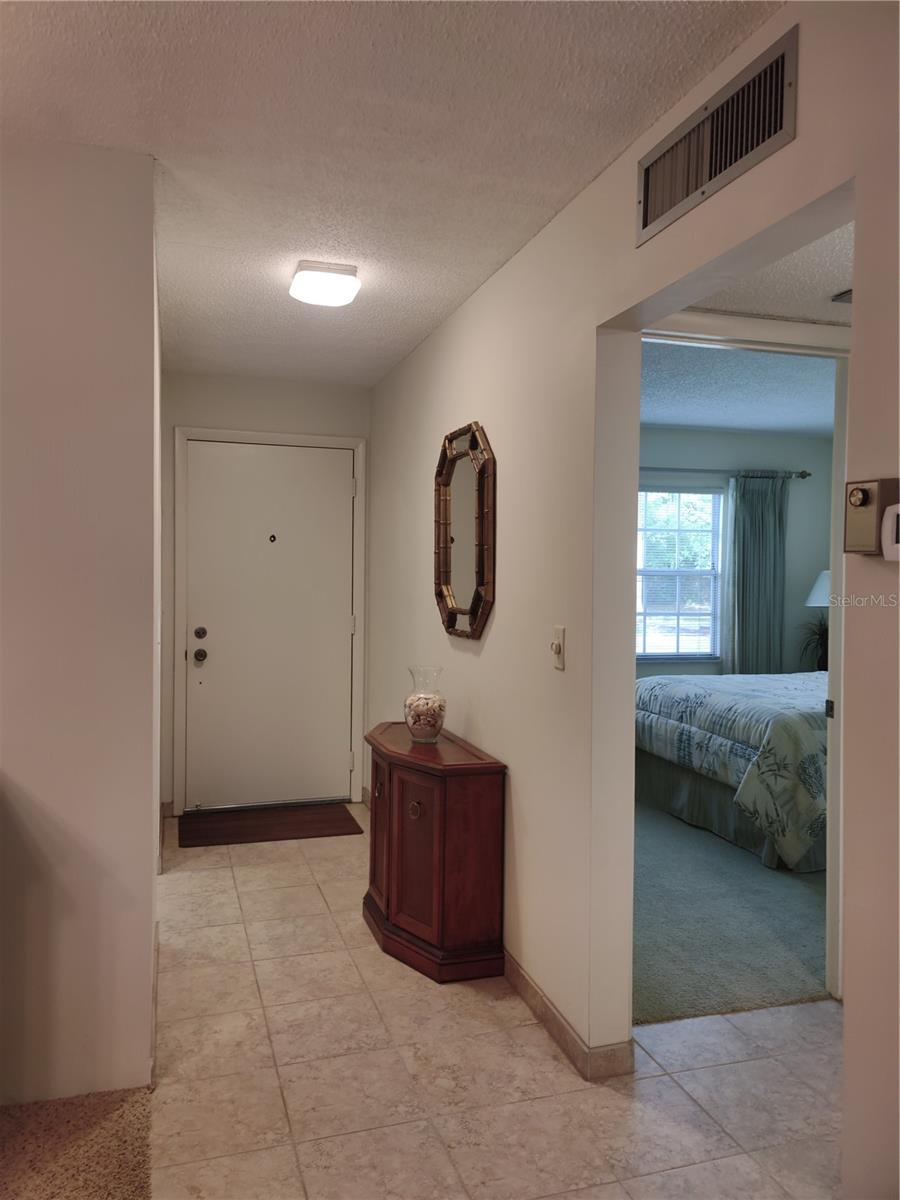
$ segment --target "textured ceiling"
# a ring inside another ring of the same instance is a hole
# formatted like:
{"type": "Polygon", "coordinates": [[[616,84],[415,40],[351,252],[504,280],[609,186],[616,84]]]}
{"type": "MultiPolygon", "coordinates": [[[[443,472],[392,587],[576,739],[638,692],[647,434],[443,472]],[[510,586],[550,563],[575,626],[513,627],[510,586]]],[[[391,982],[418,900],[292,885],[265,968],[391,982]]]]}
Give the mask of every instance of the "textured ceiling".
{"type": "Polygon", "coordinates": [[[850,326],[852,305],[833,303],[829,297],[852,286],[854,226],[850,224],[749,276],[736,285],[714,294],[697,307],[701,309],[850,326]]]}
{"type": "Polygon", "coordinates": [[[642,358],[641,423],[651,425],[791,432],[832,435],[835,369],[833,359],[751,350],[714,348],[666,343],[644,342],[642,358]]]}
{"type": "Polygon", "coordinates": [[[610,162],[779,7],[776,2],[617,2],[609,3],[6,3],[2,5],[3,126],[14,134],[150,152],[158,159],[157,226],[164,364],[170,368],[373,383],[420,341],[610,162]],[[364,289],[350,308],[320,311],[296,303],[286,292],[299,257],[357,264],[364,289]]]}

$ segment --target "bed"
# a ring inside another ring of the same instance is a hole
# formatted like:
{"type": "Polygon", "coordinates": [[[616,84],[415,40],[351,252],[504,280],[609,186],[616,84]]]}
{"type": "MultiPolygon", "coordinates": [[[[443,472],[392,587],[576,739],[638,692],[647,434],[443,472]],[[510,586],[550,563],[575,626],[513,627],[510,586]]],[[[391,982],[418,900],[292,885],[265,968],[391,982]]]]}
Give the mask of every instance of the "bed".
{"type": "Polygon", "coordinates": [[[826,715],[827,671],[773,675],[655,676],[636,680],[636,799],[713,832],[757,854],[766,866],[784,865],[799,872],[825,868],[826,800],[826,715]]]}

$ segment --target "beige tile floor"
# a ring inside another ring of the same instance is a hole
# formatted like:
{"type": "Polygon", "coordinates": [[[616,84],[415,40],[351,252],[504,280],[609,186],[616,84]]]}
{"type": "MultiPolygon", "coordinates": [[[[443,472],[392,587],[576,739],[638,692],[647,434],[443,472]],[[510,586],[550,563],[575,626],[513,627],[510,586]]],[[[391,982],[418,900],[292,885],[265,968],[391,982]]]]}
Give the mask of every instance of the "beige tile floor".
{"type": "Polygon", "coordinates": [[[159,905],[160,927],[157,1068],[152,1140],[154,1200],[535,1200],[553,1197],[574,1200],[822,1200],[837,1197],[841,1013],[833,1001],[636,1028],[636,1074],[593,1086],[582,1081],[503,979],[437,986],[379,951],[359,914],[368,870],[365,838],[351,837],[179,850],[173,822],[167,825],[159,905]]]}

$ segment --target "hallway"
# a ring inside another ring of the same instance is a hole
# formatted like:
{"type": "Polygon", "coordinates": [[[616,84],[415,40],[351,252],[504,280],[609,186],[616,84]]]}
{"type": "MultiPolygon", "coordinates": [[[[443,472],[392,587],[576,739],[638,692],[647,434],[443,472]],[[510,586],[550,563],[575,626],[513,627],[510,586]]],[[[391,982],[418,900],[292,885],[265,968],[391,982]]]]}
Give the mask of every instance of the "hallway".
{"type": "MultiPolygon", "coordinates": [[[[380,952],[359,915],[367,880],[367,839],[355,836],[180,850],[174,821],[168,821],[160,883],[157,1068],[152,1140],[154,1200],[528,1200],[567,1196],[590,1200],[775,1200],[826,1200],[837,1196],[841,1009],[833,1001],[637,1028],[636,1075],[590,1086],[578,1076],[504,979],[438,986],[380,952]]],[[[369,814],[359,804],[351,810],[361,824],[369,814]]]]}

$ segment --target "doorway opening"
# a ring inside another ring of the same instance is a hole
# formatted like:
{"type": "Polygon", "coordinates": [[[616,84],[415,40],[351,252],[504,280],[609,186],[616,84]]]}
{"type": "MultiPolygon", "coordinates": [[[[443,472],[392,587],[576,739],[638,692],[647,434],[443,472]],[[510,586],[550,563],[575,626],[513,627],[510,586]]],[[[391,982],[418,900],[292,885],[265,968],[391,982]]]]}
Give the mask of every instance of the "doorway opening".
{"type": "Polygon", "coordinates": [[[828,678],[828,613],[834,404],[838,370],[832,357],[648,339],[643,346],[641,469],[637,542],[634,1017],[637,1024],[826,998],[827,699],[836,697],[828,678]],[[696,424],[697,400],[717,396],[696,424]]]}
{"type": "MultiPolygon", "coordinates": [[[[840,589],[840,500],[843,494],[846,334],[850,309],[842,305],[831,348],[825,326],[777,319],[695,311],[683,314],[694,333],[646,331],[642,340],[635,647],[635,896],[633,958],[633,1018],[636,1025],[840,997],[840,801],[838,749],[830,718],[840,694],[840,612],[831,599],[840,589]]],[[[849,286],[852,273],[852,227],[800,252],[810,262],[841,246],[839,292],[849,286]]],[[[765,271],[772,290],[796,271],[796,254],[765,271]]],[[[754,296],[760,281],[750,278],[730,296],[754,296]]],[[[809,317],[832,313],[809,295],[809,317]]],[[[762,308],[777,314],[777,294],[762,308]]]]}

